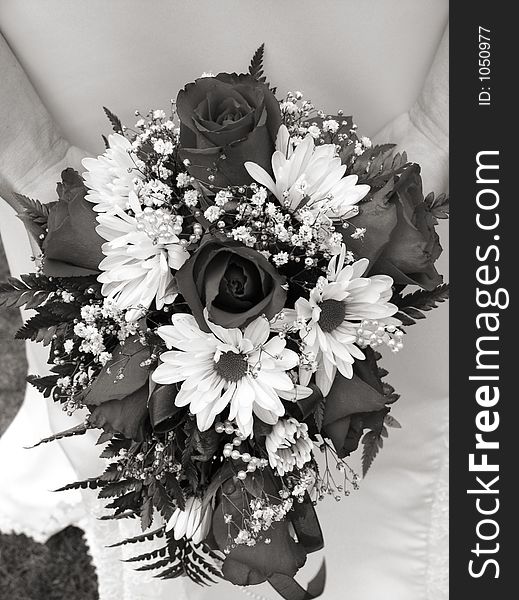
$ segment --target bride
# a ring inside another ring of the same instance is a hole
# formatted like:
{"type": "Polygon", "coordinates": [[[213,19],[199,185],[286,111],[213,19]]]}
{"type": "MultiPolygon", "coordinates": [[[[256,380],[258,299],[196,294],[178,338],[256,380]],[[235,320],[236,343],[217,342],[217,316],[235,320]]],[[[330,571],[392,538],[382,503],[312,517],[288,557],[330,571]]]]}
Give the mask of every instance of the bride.
{"type": "MultiPolygon", "coordinates": [[[[410,0],[380,0],[376,3],[342,2],[277,2],[199,1],[194,5],[156,0],[152,6],[133,0],[89,3],[2,2],[0,48],[0,231],[13,276],[32,270],[30,241],[8,204],[13,191],[51,202],[60,171],[69,165],[81,171],[81,158],[103,151],[97,135],[107,128],[97,119],[97,107],[105,103],[131,125],[130,109],[164,107],[177,90],[206,70],[244,69],[253,50],[265,40],[268,78],[283,90],[302,88],[306,96],[330,112],[340,108],[355,115],[362,134],[375,134],[385,121],[390,123],[372,137],[379,142],[394,141],[422,166],[425,191],[447,191],[447,65],[446,0],[421,4],[410,0]]],[[[447,418],[446,309],[440,309],[423,323],[411,328],[399,360],[385,359],[392,383],[402,397],[392,413],[404,427],[394,431],[359,490],[338,504],[330,500],[320,505],[320,517],[325,537],[328,579],[324,600],[345,596],[370,600],[441,600],[447,597],[447,418]]],[[[71,418],[29,386],[20,411],[0,441],[0,531],[23,532],[41,542],[71,523],[83,527],[98,576],[100,600],[199,600],[225,598],[276,598],[269,587],[234,588],[225,582],[205,590],[183,580],[156,581],[120,562],[127,557],[126,548],[110,549],[106,545],[131,534],[134,523],[98,521],[99,511],[94,492],[54,493],[47,491],[96,474],[100,469],[93,438],[79,437],[25,451],[23,447],[72,425],[71,418]]],[[[29,343],[27,350],[30,373],[46,372],[46,350],[29,343]]],[[[302,572],[302,580],[316,570],[318,557],[302,572]]],[[[439,268],[445,273],[446,256],[439,268]]]]}

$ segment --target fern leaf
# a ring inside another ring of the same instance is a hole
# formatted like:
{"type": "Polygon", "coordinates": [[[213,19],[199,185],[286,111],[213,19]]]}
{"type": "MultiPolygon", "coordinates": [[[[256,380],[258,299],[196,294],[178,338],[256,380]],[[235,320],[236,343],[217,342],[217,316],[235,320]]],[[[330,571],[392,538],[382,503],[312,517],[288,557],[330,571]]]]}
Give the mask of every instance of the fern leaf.
{"type": "Polygon", "coordinates": [[[71,490],[84,489],[95,489],[100,487],[103,485],[99,478],[92,478],[80,481],[68,484],[54,491],[58,492],[71,490]]]}
{"type": "Polygon", "coordinates": [[[29,375],[26,379],[27,382],[35,387],[38,391],[42,393],[45,398],[50,397],[53,389],[55,388],[59,375],[53,375],[41,376],[29,375]]]}
{"type": "Polygon", "coordinates": [[[133,537],[125,539],[120,542],[113,544],[108,547],[112,548],[146,541],[150,541],[156,538],[162,538],[165,534],[165,527],[164,525],[152,531],[143,533],[133,537]]]}
{"type": "Polygon", "coordinates": [[[383,446],[383,440],[381,436],[372,431],[368,431],[362,438],[363,447],[362,458],[362,465],[363,477],[365,477],[367,473],[379,451],[383,446]]]}
{"type": "Polygon", "coordinates": [[[255,52],[250,63],[248,73],[258,81],[262,82],[266,81],[263,70],[264,46],[263,42],[255,52]]]}
{"type": "Polygon", "coordinates": [[[177,507],[181,510],[185,510],[185,499],[184,494],[177,478],[174,474],[167,472],[165,475],[165,486],[168,493],[176,502],[177,507]]]}
{"type": "Polygon", "coordinates": [[[398,306],[399,310],[396,317],[402,320],[405,325],[411,325],[415,324],[417,320],[425,318],[424,312],[432,310],[449,298],[449,284],[442,284],[430,291],[424,290],[420,290],[392,300],[398,306]]]}
{"type": "Polygon", "coordinates": [[[109,498],[121,496],[129,492],[134,491],[141,486],[142,488],[142,483],[135,479],[125,479],[123,480],[111,482],[104,486],[102,490],[99,493],[99,498],[109,498]]]}
{"type": "Polygon", "coordinates": [[[167,546],[162,546],[162,547],[140,555],[123,560],[123,562],[138,562],[152,560],[162,557],[166,556],[167,552],[167,546]]]}
{"type": "Polygon", "coordinates": [[[121,134],[123,134],[123,129],[122,124],[119,118],[106,107],[102,107],[106,115],[112,126],[114,132],[121,134]]]}
{"type": "Polygon", "coordinates": [[[42,444],[61,439],[78,435],[82,435],[85,434],[89,427],[86,424],[82,423],[66,430],[60,432],[46,438],[44,438],[34,445],[28,448],[33,448],[37,447],[42,444]]]}
{"type": "Polygon", "coordinates": [[[150,485],[149,492],[154,506],[159,512],[165,520],[169,520],[173,512],[173,502],[162,483],[155,481],[150,485]]]}
{"type": "Polygon", "coordinates": [[[322,398],[320,402],[316,406],[314,414],[314,420],[318,431],[321,431],[324,418],[325,407],[326,403],[325,398],[322,398]]]}

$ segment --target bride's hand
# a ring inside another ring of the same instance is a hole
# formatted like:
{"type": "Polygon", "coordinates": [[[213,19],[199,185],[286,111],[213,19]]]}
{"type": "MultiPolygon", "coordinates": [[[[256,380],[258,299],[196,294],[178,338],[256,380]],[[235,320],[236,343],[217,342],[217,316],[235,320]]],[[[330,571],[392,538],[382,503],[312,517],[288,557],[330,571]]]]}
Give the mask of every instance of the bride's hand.
{"type": "Polygon", "coordinates": [[[421,165],[425,193],[432,191],[439,193],[448,192],[448,103],[449,99],[448,90],[448,29],[446,29],[421,93],[412,108],[407,112],[397,117],[374,136],[374,141],[381,143],[393,142],[397,144],[397,149],[406,151],[410,161],[416,162],[421,165]]]}

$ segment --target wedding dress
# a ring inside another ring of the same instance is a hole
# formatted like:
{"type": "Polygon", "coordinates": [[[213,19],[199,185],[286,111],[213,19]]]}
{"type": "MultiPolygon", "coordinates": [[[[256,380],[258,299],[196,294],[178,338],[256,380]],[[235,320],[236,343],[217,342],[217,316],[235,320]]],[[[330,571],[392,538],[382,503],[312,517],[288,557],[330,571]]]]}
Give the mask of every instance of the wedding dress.
{"type": "MultiPolygon", "coordinates": [[[[269,77],[283,88],[311,89],[313,101],[331,110],[338,107],[349,108],[373,131],[412,103],[424,78],[446,18],[446,1],[418,8],[413,0],[385,0],[379,3],[319,3],[319,15],[337,35],[342,35],[335,12],[346,6],[345,24],[359,14],[357,28],[365,27],[366,47],[374,31],[383,37],[386,24],[403,32],[421,17],[429,24],[405,42],[410,58],[406,65],[393,64],[394,76],[404,83],[407,68],[422,50],[420,35],[436,27],[419,72],[398,99],[388,97],[389,109],[381,95],[372,99],[371,109],[359,101],[346,103],[356,96],[335,85],[339,66],[336,47],[319,51],[330,63],[317,60],[296,35],[313,24],[309,2],[297,2],[298,16],[283,30],[271,14],[258,32],[243,24],[254,19],[254,11],[230,0],[212,8],[210,1],[197,3],[201,35],[195,28],[195,38],[205,42],[200,48],[181,29],[192,12],[179,4],[174,18],[167,13],[168,2],[155,2],[145,31],[158,29],[166,36],[163,23],[170,19],[174,42],[164,42],[172,59],[167,73],[163,55],[149,38],[132,40],[116,31],[122,13],[140,24],[138,2],[88,2],[88,8],[75,3],[48,2],[42,5],[5,1],[0,9],[1,28],[53,114],[76,144],[100,150],[92,131],[106,131],[96,120],[92,107],[104,103],[127,117],[131,108],[160,106],[185,83],[209,68],[238,69],[246,65],[248,51],[263,41],[267,42],[269,77]],[[109,46],[114,55],[102,58],[111,68],[104,71],[90,63],[101,52],[97,46],[105,42],[107,31],[114,36],[109,46]],[[226,49],[227,37],[241,22],[240,45],[226,49]],[[52,47],[52,29],[59,14],[62,47],[52,47]],[[120,69],[126,74],[112,86],[110,77],[120,69]],[[80,65],[62,55],[73,48],[80,65]],[[130,69],[123,58],[127,53],[135,63],[130,69]],[[155,72],[161,83],[145,83],[155,72]],[[219,35],[218,24],[225,24],[225,36],[219,35]]],[[[447,310],[442,306],[425,321],[408,329],[404,351],[384,358],[390,381],[402,396],[391,412],[404,429],[393,429],[360,489],[338,503],[330,498],[318,507],[324,535],[328,577],[324,600],[346,597],[368,600],[444,600],[447,596],[447,513],[448,441],[447,310]]],[[[138,532],[136,522],[99,521],[100,507],[92,491],[55,493],[50,490],[101,471],[94,433],[28,450],[23,448],[58,430],[70,427],[79,416],[70,418],[28,386],[22,408],[0,441],[0,531],[25,533],[40,542],[71,523],[83,527],[98,577],[100,600],[206,600],[277,597],[269,587],[235,588],[225,582],[211,588],[200,588],[186,580],[159,581],[121,562],[135,552],[135,546],[109,549],[107,545],[138,532]]],[[[0,231],[13,276],[32,269],[30,243],[11,209],[0,198],[0,231]]],[[[383,55],[375,53],[399,35],[394,31],[375,44],[372,69],[365,58],[366,50],[344,41],[350,52],[357,52],[362,69],[349,60],[351,86],[369,86],[382,72],[383,55]]],[[[42,374],[46,368],[46,349],[27,344],[29,372],[42,374]]],[[[313,555],[298,578],[304,583],[313,575],[322,557],[313,555]]],[[[287,11],[285,3],[272,2],[272,10],[287,11]]],[[[318,40],[332,33],[314,24],[320,32],[318,40]]],[[[439,268],[446,274],[447,256],[443,255],[439,268]]],[[[30,184],[16,191],[30,193],[30,184]]],[[[440,232],[445,247],[445,227],[440,232]]]]}

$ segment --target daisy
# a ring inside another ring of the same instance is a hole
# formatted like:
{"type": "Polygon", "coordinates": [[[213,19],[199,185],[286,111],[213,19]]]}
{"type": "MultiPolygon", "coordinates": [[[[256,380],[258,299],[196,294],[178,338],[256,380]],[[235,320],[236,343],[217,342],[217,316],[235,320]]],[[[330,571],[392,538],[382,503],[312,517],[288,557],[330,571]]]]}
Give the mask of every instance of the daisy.
{"type": "Polygon", "coordinates": [[[119,134],[112,134],[108,136],[109,147],[105,153],[97,158],[86,158],[81,162],[87,170],[83,175],[86,185],[90,189],[85,198],[95,204],[94,210],[101,212],[112,212],[115,208],[128,209],[129,193],[135,189],[134,180],[144,178],[138,169],[140,161],[131,156],[131,142],[119,134]]]}
{"type": "Polygon", "coordinates": [[[192,314],[173,314],[172,325],[159,327],[157,332],[172,350],[164,353],[160,357],[162,362],[154,372],[152,378],[156,383],[169,384],[183,382],[175,399],[175,405],[181,407],[189,405],[190,412],[196,415],[198,428],[203,432],[211,427],[217,416],[229,405],[229,420],[235,420],[239,430],[245,438],[253,432],[253,414],[266,423],[274,425],[285,412],[281,399],[293,400],[305,397],[311,393],[311,389],[295,385],[286,371],[298,366],[298,355],[285,347],[285,340],[276,335],[269,340],[270,330],[268,319],[260,317],[248,325],[243,332],[237,328],[226,329],[207,321],[210,333],[201,332],[192,314]]]}
{"type": "Polygon", "coordinates": [[[313,446],[308,434],[308,426],[304,423],[300,423],[294,418],[291,417],[287,419],[280,419],[274,426],[266,438],[266,447],[268,454],[271,467],[276,469],[279,475],[282,476],[286,473],[293,471],[294,467],[302,469],[306,463],[311,460],[313,446]]]}
{"type": "Polygon", "coordinates": [[[211,523],[211,509],[209,503],[204,506],[203,501],[199,498],[193,496],[188,498],[186,501],[184,510],[176,509],[166,525],[166,531],[174,530],[174,540],[179,540],[183,538],[191,540],[196,544],[201,543],[205,538],[209,531],[211,523]]]}
{"type": "Polygon", "coordinates": [[[358,178],[355,174],[345,177],[346,167],[336,155],[335,144],[323,144],[316,147],[313,136],[309,134],[296,147],[290,137],[287,127],[283,124],[279,129],[276,142],[276,150],[272,157],[272,167],[274,179],[261,167],[255,163],[246,162],[244,166],[253,179],[270,190],[283,206],[294,212],[303,207],[313,213],[315,217],[324,216],[331,220],[345,219],[355,215],[358,211],[356,204],[368,194],[370,187],[367,185],[357,185],[358,178]]]}
{"type": "Polygon", "coordinates": [[[113,213],[100,213],[97,218],[99,224],[96,230],[101,237],[108,241],[101,247],[105,257],[98,267],[103,271],[98,279],[102,284],[102,294],[114,302],[119,309],[128,310],[125,317],[129,320],[134,320],[142,314],[142,308],[148,308],[154,300],[158,309],[172,302],[177,295],[171,292],[173,277],[172,270],[178,270],[190,255],[179,242],[178,234],[182,229],[181,218],[174,215],[166,209],[142,208],[134,195],[130,195],[130,202],[134,215],[128,214],[118,207],[113,208],[113,213]]]}
{"type": "MultiPolygon", "coordinates": [[[[317,357],[316,383],[325,396],[329,393],[337,371],[347,378],[353,378],[353,361],[365,359],[364,354],[356,344],[359,324],[367,319],[384,320],[397,312],[397,307],[389,302],[392,295],[393,278],[383,275],[362,277],[369,265],[368,259],[361,259],[349,265],[344,266],[346,251],[343,244],[341,254],[331,259],[327,278],[321,278],[310,293],[309,299],[299,298],[295,304],[295,316],[303,325],[298,329],[304,345],[304,352],[310,353],[317,357]]],[[[307,383],[312,374],[306,369],[306,376],[301,372],[302,383],[307,383]]]]}

